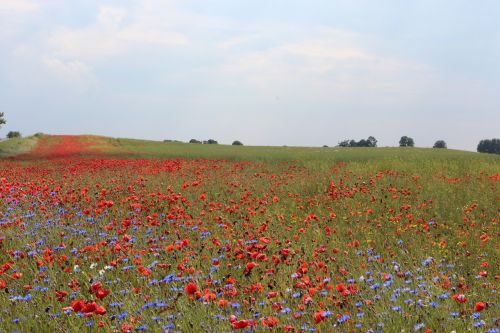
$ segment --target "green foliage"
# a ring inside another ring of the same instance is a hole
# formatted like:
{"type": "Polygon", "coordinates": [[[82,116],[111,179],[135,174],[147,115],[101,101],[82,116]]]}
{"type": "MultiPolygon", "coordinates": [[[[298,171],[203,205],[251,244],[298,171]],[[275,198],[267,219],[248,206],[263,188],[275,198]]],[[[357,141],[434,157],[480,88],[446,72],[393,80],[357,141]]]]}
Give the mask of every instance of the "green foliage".
{"type": "Polygon", "coordinates": [[[375,137],[371,136],[370,136],[366,139],[362,139],[358,142],[354,140],[345,140],[341,141],[338,145],[340,147],[377,147],[377,142],[378,142],[375,137]]]}
{"type": "Polygon", "coordinates": [[[196,139],[191,139],[189,142],[189,143],[194,144],[201,144],[202,142],[196,139]]]}
{"type": "Polygon", "coordinates": [[[9,139],[17,138],[21,138],[22,136],[20,132],[18,131],[9,131],[6,137],[9,139]]]}
{"type": "Polygon", "coordinates": [[[500,154],[500,139],[494,139],[488,140],[490,139],[481,140],[477,147],[478,152],[494,154],[500,154]]]}
{"type": "Polygon", "coordinates": [[[6,124],[6,121],[4,117],[4,113],[2,112],[0,112],[0,128],[1,126],[1,125],[6,124]]]}
{"type": "Polygon", "coordinates": [[[204,141],[203,140],[203,144],[217,144],[219,143],[215,140],[213,139],[209,139],[204,141]]]}
{"type": "Polygon", "coordinates": [[[233,141],[232,145],[242,146],[243,144],[243,143],[237,140],[235,141],[233,141]]]}
{"type": "Polygon", "coordinates": [[[406,136],[402,136],[399,142],[399,146],[402,147],[414,147],[414,142],[413,138],[406,136]]]}
{"type": "Polygon", "coordinates": [[[433,148],[437,148],[446,149],[447,147],[447,145],[445,141],[443,140],[440,140],[436,141],[433,147],[433,148]]]}

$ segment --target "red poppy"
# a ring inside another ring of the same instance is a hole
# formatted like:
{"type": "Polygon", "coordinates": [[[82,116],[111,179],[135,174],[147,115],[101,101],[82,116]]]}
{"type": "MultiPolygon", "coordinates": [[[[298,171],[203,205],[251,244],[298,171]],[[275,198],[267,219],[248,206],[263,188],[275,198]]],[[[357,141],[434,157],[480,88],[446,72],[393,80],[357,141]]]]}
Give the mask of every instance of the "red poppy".
{"type": "Polygon", "coordinates": [[[249,275],[251,272],[257,265],[255,262],[250,262],[248,263],[247,263],[245,267],[244,272],[245,275],[249,275]]]}
{"type": "Polygon", "coordinates": [[[198,288],[196,284],[192,282],[190,282],[186,285],[185,290],[186,294],[190,296],[194,295],[198,290],[198,288]]]}
{"type": "Polygon", "coordinates": [[[474,311],[477,312],[479,312],[485,309],[486,307],[487,309],[487,303],[481,302],[477,302],[474,307],[474,311]]]}
{"type": "Polygon", "coordinates": [[[102,306],[97,306],[95,310],[93,311],[97,314],[100,315],[104,315],[106,313],[106,309],[102,306]]]}
{"type": "Polygon", "coordinates": [[[233,329],[242,329],[250,326],[254,326],[255,324],[256,323],[252,320],[241,320],[237,321],[231,322],[231,327],[232,325],[233,329]]]}
{"type": "Polygon", "coordinates": [[[270,327],[271,328],[279,324],[279,321],[274,317],[271,316],[267,317],[262,320],[262,324],[266,327],[270,327]]]}
{"type": "Polygon", "coordinates": [[[451,297],[458,303],[463,303],[467,302],[467,299],[465,295],[461,294],[456,294],[451,297]]]}
{"type": "Polygon", "coordinates": [[[102,299],[109,295],[110,294],[110,290],[99,289],[96,293],[97,294],[95,294],[98,299],[102,299]]]}
{"type": "Polygon", "coordinates": [[[75,312],[79,312],[84,308],[85,304],[83,300],[76,300],[71,303],[71,307],[75,312]]]}

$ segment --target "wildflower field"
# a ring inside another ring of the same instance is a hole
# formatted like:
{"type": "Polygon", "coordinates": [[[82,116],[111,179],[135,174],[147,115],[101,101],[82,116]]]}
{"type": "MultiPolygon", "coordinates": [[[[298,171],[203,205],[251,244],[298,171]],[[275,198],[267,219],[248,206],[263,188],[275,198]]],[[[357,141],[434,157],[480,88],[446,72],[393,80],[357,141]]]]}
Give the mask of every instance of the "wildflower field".
{"type": "Polygon", "coordinates": [[[500,318],[499,280],[500,157],[448,150],[383,148],[269,148],[196,145],[71,136],[42,136],[20,154],[0,159],[0,332],[139,332],[269,332],[436,332],[499,332],[500,318]]]}

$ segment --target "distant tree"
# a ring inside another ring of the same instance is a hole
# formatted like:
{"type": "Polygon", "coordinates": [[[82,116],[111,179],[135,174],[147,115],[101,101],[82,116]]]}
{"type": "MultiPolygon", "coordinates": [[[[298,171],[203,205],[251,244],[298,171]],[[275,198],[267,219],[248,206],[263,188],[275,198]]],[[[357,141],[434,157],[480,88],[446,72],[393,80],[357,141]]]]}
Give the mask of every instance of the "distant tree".
{"type": "Polygon", "coordinates": [[[368,140],[362,139],[361,140],[360,139],[356,145],[356,147],[370,147],[370,142],[368,140]]]}
{"type": "Polygon", "coordinates": [[[399,146],[402,147],[414,147],[414,140],[410,137],[406,136],[402,136],[399,142],[399,146]]]}
{"type": "Polygon", "coordinates": [[[338,144],[339,147],[349,147],[349,140],[344,140],[340,142],[338,144]]]}
{"type": "Polygon", "coordinates": [[[9,139],[16,138],[20,138],[22,136],[20,132],[18,131],[10,131],[9,133],[8,131],[7,138],[9,139]]]}
{"type": "Polygon", "coordinates": [[[209,139],[204,141],[203,140],[203,144],[217,144],[219,143],[215,140],[213,139],[209,139]]]}
{"type": "Polygon", "coordinates": [[[325,148],[328,148],[328,145],[324,145],[321,147],[325,148]]]}
{"type": "Polygon", "coordinates": [[[188,142],[194,144],[201,144],[202,142],[198,140],[194,139],[192,139],[188,142]]]}
{"type": "Polygon", "coordinates": [[[377,147],[377,142],[378,142],[376,138],[372,136],[369,136],[367,140],[369,143],[369,147],[377,147]]]}
{"type": "Polygon", "coordinates": [[[447,145],[445,141],[443,140],[439,140],[437,141],[436,141],[433,147],[434,148],[438,148],[447,149],[447,145]]]}
{"type": "Polygon", "coordinates": [[[4,113],[2,112],[0,112],[0,127],[1,129],[1,125],[6,124],[6,120],[4,118],[4,113]]]}
{"type": "Polygon", "coordinates": [[[478,152],[494,154],[500,154],[500,139],[494,139],[488,140],[490,139],[483,139],[485,140],[481,140],[477,147],[478,152]]]}
{"type": "Polygon", "coordinates": [[[242,146],[243,144],[243,143],[237,140],[235,141],[233,141],[232,145],[237,145],[242,146]]]}
{"type": "Polygon", "coordinates": [[[362,139],[358,142],[352,139],[350,140],[344,140],[338,143],[339,148],[340,147],[376,147],[377,145],[377,140],[372,136],[368,137],[368,139],[362,139]]]}

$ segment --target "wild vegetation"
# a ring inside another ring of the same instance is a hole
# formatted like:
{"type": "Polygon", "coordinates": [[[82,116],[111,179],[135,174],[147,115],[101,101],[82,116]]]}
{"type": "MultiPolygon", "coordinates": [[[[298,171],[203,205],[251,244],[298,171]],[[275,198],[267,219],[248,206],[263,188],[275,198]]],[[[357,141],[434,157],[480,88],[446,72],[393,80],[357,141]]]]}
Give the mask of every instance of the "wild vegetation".
{"type": "Polygon", "coordinates": [[[0,150],[11,149],[8,157],[0,161],[0,325],[3,331],[35,332],[43,328],[52,332],[83,331],[226,332],[235,330],[307,332],[408,331],[446,332],[457,331],[498,332],[498,286],[500,173],[498,156],[439,149],[399,148],[292,148],[181,144],[95,137],[43,136],[0,141],[0,150]],[[16,140],[24,147],[35,147],[14,156],[10,145],[16,140]]]}

